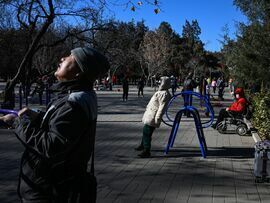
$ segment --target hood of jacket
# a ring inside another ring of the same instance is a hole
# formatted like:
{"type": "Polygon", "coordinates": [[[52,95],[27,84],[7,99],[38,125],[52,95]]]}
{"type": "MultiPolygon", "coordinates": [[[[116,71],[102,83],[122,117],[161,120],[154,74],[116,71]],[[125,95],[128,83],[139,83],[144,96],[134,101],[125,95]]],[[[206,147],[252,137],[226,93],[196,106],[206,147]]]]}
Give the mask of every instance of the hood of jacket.
{"type": "Polygon", "coordinates": [[[171,82],[169,77],[165,76],[164,76],[162,77],[161,78],[161,83],[159,87],[159,90],[166,90],[170,89],[171,85],[171,82]]]}
{"type": "Polygon", "coordinates": [[[244,93],[244,89],[242,88],[236,88],[235,92],[233,93],[238,94],[239,94],[240,98],[244,98],[245,97],[244,93]]]}

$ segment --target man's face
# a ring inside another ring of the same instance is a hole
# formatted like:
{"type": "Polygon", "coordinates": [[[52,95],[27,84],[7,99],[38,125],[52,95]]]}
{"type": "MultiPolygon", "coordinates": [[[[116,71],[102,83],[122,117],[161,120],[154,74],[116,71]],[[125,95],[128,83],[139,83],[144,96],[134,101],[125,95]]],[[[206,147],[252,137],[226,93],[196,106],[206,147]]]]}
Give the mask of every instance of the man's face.
{"type": "Polygon", "coordinates": [[[70,80],[75,79],[79,72],[81,72],[79,67],[73,55],[69,55],[69,56],[61,58],[60,62],[56,71],[54,74],[58,81],[66,81],[70,80]]]}

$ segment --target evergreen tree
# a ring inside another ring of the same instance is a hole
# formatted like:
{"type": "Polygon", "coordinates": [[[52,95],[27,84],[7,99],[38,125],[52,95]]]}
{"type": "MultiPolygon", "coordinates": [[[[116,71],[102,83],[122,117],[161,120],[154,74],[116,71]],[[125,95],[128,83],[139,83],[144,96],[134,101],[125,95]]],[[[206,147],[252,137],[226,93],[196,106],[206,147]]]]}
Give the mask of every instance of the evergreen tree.
{"type": "Polygon", "coordinates": [[[265,85],[270,85],[269,77],[270,71],[270,23],[269,19],[270,15],[270,2],[267,0],[253,0],[255,1],[247,0],[242,1],[238,0],[235,0],[234,3],[249,19],[249,24],[246,25],[242,23],[239,24],[238,29],[238,35],[235,41],[224,37],[224,45],[222,51],[224,53],[225,59],[231,70],[233,75],[237,78],[242,85],[246,85],[248,84],[252,85],[255,83],[261,83],[265,85]]]}

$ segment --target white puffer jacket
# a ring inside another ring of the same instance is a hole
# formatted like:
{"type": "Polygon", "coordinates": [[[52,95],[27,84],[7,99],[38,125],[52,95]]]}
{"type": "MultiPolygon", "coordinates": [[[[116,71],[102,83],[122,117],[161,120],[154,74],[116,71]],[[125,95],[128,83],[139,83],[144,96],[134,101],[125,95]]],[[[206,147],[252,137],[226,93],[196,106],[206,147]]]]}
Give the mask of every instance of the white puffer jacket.
{"type": "Polygon", "coordinates": [[[161,77],[161,83],[158,91],[153,95],[146,108],[146,110],[143,116],[142,121],[143,123],[148,125],[154,127],[158,128],[160,126],[163,114],[165,113],[165,108],[170,100],[171,98],[171,96],[168,90],[170,87],[170,78],[168,77],[161,77]]]}

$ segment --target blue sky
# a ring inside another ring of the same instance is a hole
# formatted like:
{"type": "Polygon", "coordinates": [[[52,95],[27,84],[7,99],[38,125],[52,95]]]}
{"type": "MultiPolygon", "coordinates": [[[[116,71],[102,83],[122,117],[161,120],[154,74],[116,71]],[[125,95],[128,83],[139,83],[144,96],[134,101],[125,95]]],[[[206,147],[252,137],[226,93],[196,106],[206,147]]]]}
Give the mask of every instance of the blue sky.
{"type": "Polygon", "coordinates": [[[222,28],[226,25],[228,25],[231,37],[234,38],[235,34],[235,30],[236,22],[247,22],[246,18],[233,4],[233,0],[162,0],[161,9],[163,10],[158,14],[153,13],[154,7],[145,4],[140,7],[140,9],[133,12],[129,8],[117,7],[111,7],[111,10],[114,11],[115,19],[127,22],[133,20],[136,22],[144,19],[146,24],[150,29],[154,29],[158,27],[162,21],[168,22],[177,33],[182,34],[182,28],[186,20],[190,21],[197,19],[202,32],[200,36],[201,40],[205,43],[205,49],[211,51],[219,51],[221,46],[220,42],[218,40],[222,39],[221,35],[223,34],[222,28]]]}

